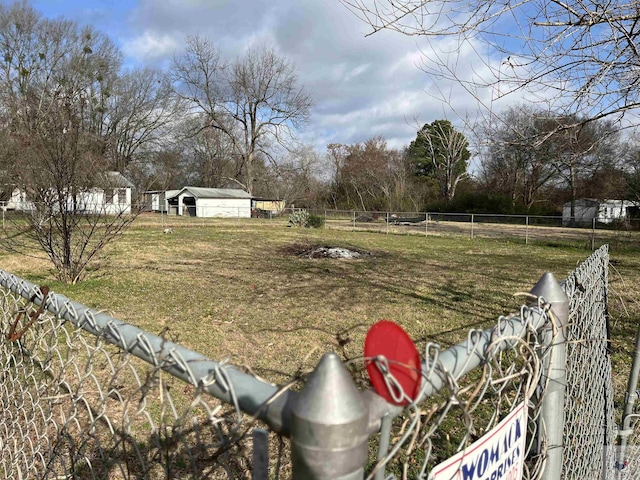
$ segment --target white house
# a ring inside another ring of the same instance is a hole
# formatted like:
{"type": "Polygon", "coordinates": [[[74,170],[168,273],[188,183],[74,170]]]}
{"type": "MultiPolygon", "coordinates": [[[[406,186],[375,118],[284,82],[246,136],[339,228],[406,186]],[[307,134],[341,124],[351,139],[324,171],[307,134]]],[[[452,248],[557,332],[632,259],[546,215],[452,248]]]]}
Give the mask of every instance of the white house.
{"type": "Polygon", "coordinates": [[[35,209],[35,205],[27,198],[26,194],[22,189],[14,188],[9,199],[2,207],[6,210],[31,211],[35,209]]]}
{"type": "Polygon", "coordinates": [[[119,172],[113,171],[105,173],[105,179],[100,182],[105,186],[101,188],[97,187],[83,193],[85,209],[91,213],[124,214],[131,214],[132,192],[134,185],[119,172]]]}
{"type": "MultiPolygon", "coordinates": [[[[636,202],[625,200],[606,200],[600,201],[592,199],[580,199],[575,201],[575,209],[574,223],[581,224],[591,224],[594,218],[599,223],[608,224],[615,221],[627,219],[630,215],[630,211],[637,210],[640,205],[636,202]]],[[[563,225],[571,224],[571,202],[568,202],[563,205],[563,225]]]]}
{"type": "MultiPolygon", "coordinates": [[[[117,215],[116,214],[131,214],[132,190],[134,185],[119,172],[111,171],[104,173],[104,178],[96,182],[104,186],[95,187],[79,192],[74,199],[70,196],[66,199],[67,209],[85,213],[117,215]]],[[[29,211],[35,209],[35,204],[21,188],[14,188],[10,198],[6,205],[6,209],[29,211]]]]}
{"type": "Polygon", "coordinates": [[[167,195],[168,210],[168,214],[184,215],[202,217],[238,217],[251,218],[252,195],[242,190],[236,189],[204,188],[188,186],[183,188],[171,196],[167,195]]]}

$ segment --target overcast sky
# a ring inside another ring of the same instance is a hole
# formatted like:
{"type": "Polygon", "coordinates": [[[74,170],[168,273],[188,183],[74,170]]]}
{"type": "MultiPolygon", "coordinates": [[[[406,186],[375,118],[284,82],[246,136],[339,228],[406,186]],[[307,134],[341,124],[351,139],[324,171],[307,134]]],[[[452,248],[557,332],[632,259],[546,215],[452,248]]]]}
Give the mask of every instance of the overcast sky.
{"type": "MultiPolygon", "coordinates": [[[[233,58],[249,46],[267,44],[296,65],[300,81],[313,96],[316,104],[312,112],[310,123],[303,133],[303,138],[322,152],[328,143],[354,143],[379,135],[387,139],[390,146],[400,148],[407,145],[415,136],[417,126],[438,119],[446,118],[463,127],[459,116],[474,116],[477,108],[469,95],[445,82],[435,80],[419,68],[426,46],[417,38],[386,31],[366,38],[369,29],[337,0],[34,0],[32,5],[48,17],[63,17],[85,24],[91,24],[109,35],[124,52],[126,65],[158,65],[168,67],[173,56],[181,53],[187,35],[201,35],[210,38],[223,53],[233,58]],[[443,93],[449,98],[455,112],[441,98],[443,93]]],[[[463,54],[456,60],[463,65],[467,62],[470,73],[474,67],[473,62],[463,54]]]]}

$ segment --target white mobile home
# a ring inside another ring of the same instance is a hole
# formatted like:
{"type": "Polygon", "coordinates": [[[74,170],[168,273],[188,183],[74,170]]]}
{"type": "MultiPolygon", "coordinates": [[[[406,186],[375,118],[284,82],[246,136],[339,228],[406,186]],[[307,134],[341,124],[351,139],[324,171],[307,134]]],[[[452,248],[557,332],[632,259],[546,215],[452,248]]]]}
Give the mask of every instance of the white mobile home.
{"type": "Polygon", "coordinates": [[[184,187],[176,193],[171,196],[166,197],[168,205],[168,213],[178,215],[204,217],[236,217],[251,218],[251,204],[252,196],[243,190],[235,189],[204,188],[198,187],[184,187]]]}
{"type": "MultiPolygon", "coordinates": [[[[132,191],[134,185],[119,172],[111,171],[103,173],[96,182],[97,186],[83,190],[76,194],[74,198],[70,195],[60,203],[66,204],[66,210],[94,214],[105,214],[114,215],[131,213],[132,191]]],[[[23,211],[30,211],[36,208],[35,203],[23,189],[15,187],[5,208],[23,211]]]]}
{"type": "MultiPolygon", "coordinates": [[[[579,224],[591,224],[594,220],[599,223],[608,224],[612,222],[629,218],[630,210],[636,209],[640,206],[635,202],[627,200],[606,200],[600,201],[592,199],[580,199],[575,201],[574,223],[579,224]]],[[[571,202],[568,202],[563,205],[563,225],[567,225],[571,223],[571,202]]]]}

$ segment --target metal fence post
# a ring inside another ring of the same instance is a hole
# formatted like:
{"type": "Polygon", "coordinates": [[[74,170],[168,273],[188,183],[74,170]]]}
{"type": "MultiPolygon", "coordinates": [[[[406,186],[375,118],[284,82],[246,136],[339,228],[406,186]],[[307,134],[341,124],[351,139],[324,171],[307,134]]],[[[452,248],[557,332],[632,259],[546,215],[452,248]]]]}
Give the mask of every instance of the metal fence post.
{"type": "Polygon", "coordinates": [[[331,479],[350,480],[362,480],[368,453],[368,409],[351,376],[335,353],[326,353],[309,378],[307,383],[296,399],[292,410],[291,433],[293,479],[327,480],[331,479]]]}
{"type": "Polygon", "coordinates": [[[549,350],[542,373],[541,383],[544,387],[540,417],[540,423],[539,436],[546,432],[546,448],[547,456],[545,468],[542,476],[542,480],[560,480],[562,474],[563,458],[563,436],[565,413],[566,367],[567,350],[566,345],[566,330],[569,314],[569,299],[560,285],[551,273],[545,273],[530,292],[537,297],[542,297],[550,305],[554,320],[546,329],[544,333],[544,341],[549,350]]]}
{"type": "Polygon", "coordinates": [[[529,235],[529,217],[527,214],[526,218],[526,222],[525,237],[525,244],[528,245],[529,235]]]}
{"type": "Polygon", "coordinates": [[[472,240],[474,237],[474,214],[471,214],[471,233],[470,235],[472,240]]]}
{"type": "Polygon", "coordinates": [[[626,449],[628,437],[634,433],[632,426],[632,420],[638,416],[634,413],[636,402],[638,399],[638,381],[640,374],[640,326],[636,334],[636,339],[634,355],[630,376],[629,377],[621,428],[618,432],[620,439],[620,445],[617,453],[616,466],[619,476],[626,466],[627,461],[626,456],[626,449]]]}
{"type": "MultiPolygon", "coordinates": [[[[394,418],[391,414],[386,416],[381,419],[380,440],[377,459],[379,461],[383,460],[387,456],[389,448],[392,427],[394,418]]],[[[377,472],[375,472],[374,480],[385,480],[386,476],[385,468],[379,468],[377,472]]]]}
{"type": "Polygon", "coordinates": [[[268,431],[260,428],[255,428],[252,433],[253,441],[253,465],[252,480],[268,480],[269,476],[269,472],[268,431]]]}

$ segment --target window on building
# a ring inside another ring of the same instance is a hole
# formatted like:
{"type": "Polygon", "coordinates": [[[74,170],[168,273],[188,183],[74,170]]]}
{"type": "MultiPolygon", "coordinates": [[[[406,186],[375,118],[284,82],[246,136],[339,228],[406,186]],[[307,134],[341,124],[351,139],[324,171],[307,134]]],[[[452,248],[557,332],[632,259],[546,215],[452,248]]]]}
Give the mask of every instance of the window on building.
{"type": "Polygon", "coordinates": [[[114,189],[105,189],[104,192],[104,204],[113,204],[116,193],[114,189]]]}

